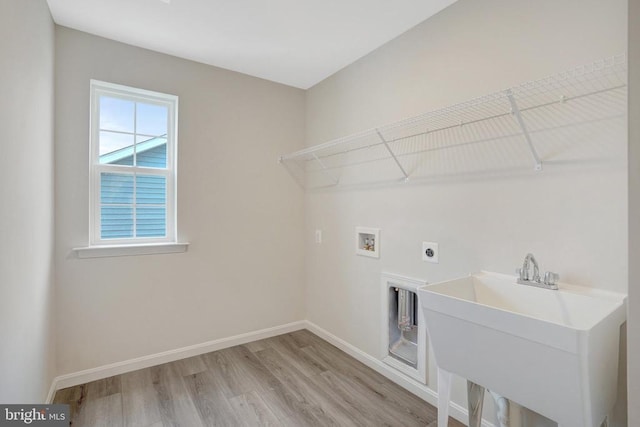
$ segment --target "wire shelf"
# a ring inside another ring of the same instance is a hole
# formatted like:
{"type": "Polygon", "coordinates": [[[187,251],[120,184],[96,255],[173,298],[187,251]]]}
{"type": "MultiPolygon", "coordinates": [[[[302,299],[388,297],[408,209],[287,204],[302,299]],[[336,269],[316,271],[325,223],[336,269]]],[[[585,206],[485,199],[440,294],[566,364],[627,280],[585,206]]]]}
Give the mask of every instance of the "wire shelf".
{"type": "Polygon", "coordinates": [[[304,188],[341,186],[374,182],[402,181],[464,173],[479,173],[500,170],[520,170],[527,167],[541,170],[545,162],[577,161],[603,156],[604,151],[596,141],[620,134],[625,122],[627,100],[627,64],[625,55],[618,55],[575,68],[571,70],[407,119],[281,156],[279,160],[304,188]]]}

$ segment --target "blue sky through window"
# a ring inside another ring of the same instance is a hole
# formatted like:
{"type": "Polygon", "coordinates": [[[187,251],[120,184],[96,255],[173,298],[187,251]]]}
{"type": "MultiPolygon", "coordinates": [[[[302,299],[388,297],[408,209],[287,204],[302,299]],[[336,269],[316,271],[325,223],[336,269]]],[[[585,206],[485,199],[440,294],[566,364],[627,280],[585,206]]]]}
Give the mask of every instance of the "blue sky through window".
{"type": "Polygon", "coordinates": [[[157,136],[166,135],[168,126],[168,110],[166,106],[138,102],[107,96],[99,96],[99,125],[100,129],[99,142],[99,155],[101,156],[133,145],[135,141],[139,143],[157,136]]]}

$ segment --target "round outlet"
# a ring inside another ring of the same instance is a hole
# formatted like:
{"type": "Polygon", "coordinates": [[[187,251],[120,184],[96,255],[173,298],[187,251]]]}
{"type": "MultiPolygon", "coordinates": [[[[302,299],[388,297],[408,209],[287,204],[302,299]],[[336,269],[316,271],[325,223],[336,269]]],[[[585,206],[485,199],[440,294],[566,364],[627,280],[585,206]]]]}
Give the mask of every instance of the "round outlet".
{"type": "Polygon", "coordinates": [[[422,242],[422,260],[432,263],[439,263],[439,248],[437,242],[422,242]]]}

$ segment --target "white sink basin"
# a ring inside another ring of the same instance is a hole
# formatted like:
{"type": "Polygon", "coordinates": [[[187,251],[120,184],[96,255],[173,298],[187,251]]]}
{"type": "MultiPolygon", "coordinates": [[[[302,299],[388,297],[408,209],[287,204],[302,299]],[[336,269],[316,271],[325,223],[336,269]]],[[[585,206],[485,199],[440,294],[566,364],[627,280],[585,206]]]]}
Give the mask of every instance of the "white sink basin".
{"type": "Polygon", "coordinates": [[[459,375],[500,394],[557,422],[563,427],[598,427],[615,404],[617,379],[620,327],[626,318],[626,295],[607,292],[563,284],[555,291],[517,284],[515,277],[493,273],[481,272],[462,278],[420,287],[418,292],[434,354],[439,368],[459,375]]]}

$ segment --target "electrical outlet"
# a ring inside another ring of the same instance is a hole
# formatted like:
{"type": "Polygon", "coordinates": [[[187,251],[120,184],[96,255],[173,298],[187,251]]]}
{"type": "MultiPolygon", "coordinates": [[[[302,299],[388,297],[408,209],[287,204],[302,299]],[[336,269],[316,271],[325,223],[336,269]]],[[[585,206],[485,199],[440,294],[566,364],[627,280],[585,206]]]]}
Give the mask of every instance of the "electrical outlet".
{"type": "Polygon", "coordinates": [[[315,243],[317,244],[321,244],[322,242],[322,230],[318,229],[316,229],[315,232],[315,243]]]}
{"type": "Polygon", "coordinates": [[[439,252],[438,243],[434,242],[423,242],[422,247],[422,260],[433,263],[439,263],[439,252]]]}

